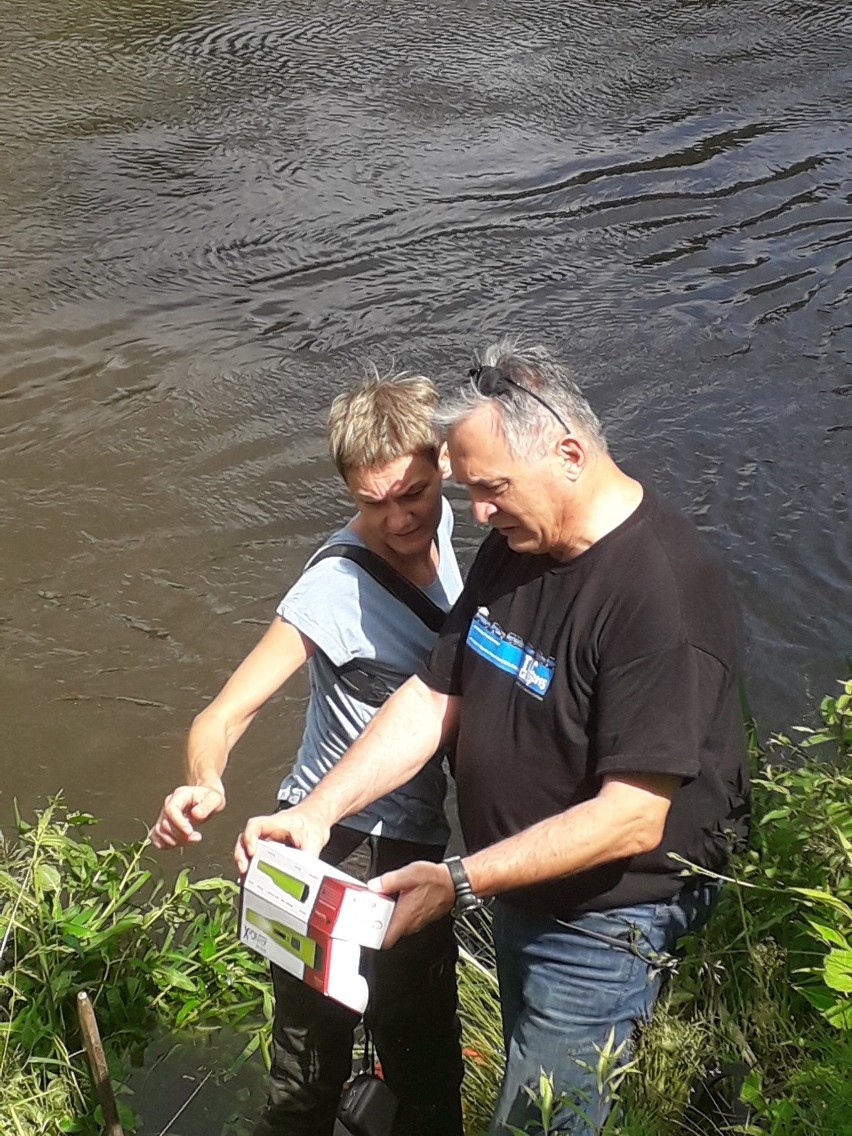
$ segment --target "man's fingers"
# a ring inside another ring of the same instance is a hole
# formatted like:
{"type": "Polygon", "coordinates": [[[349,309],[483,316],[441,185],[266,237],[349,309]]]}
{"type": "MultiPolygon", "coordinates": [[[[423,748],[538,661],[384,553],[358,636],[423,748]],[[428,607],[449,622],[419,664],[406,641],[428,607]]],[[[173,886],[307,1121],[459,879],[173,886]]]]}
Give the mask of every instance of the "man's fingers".
{"type": "Polygon", "coordinates": [[[407,931],[406,919],[395,910],[394,910],[382,943],[382,949],[388,949],[394,946],[407,931]]]}
{"type": "MultiPolygon", "coordinates": [[[[443,882],[443,875],[447,873],[445,868],[441,871],[442,866],[428,861],[416,861],[401,868],[385,873],[381,876],[370,880],[367,885],[371,890],[388,894],[395,894],[404,892],[420,886],[431,885],[438,881],[443,882]]],[[[447,884],[449,879],[447,874],[447,884]]]]}
{"type": "Polygon", "coordinates": [[[248,868],[250,856],[247,852],[244,842],[244,834],[241,834],[237,841],[234,852],[234,859],[240,876],[244,875],[248,868]]]}
{"type": "Polygon", "coordinates": [[[181,847],[187,844],[200,842],[202,838],[201,833],[194,830],[187,836],[183,833],[176,834],[160,829],[152,829],[149,834],[152,842],[157,849],[165,849],[177,847],[181,847]]]}
{"type": "Polygon", "coordinates": [[[247,868],[247,862],[256,852],[258,839],[262,837],[263,830],[261,822],[266,818],[251,818],[247,823],[238,841],[238,848],[241,848],[245,858],[247,868]]]}
{"type": "Polygon", "coordinates": [[[450,910],[453,897],[453,889],[445,866],[421,860],[368,881],[368,887],[373,891],[398,897],[383,944],[383,948],[391,947],[403,936],[415,933],[450,910]]]}
{"type": "Polygon", "coordinates": [[[368,880],[367,885],[370,890],[388,895],[392,895],[404,890],[407,884],[410,884],[408,869],[402,868],[385,873],[378,877],[368,880]]]}
{"type": "MultiPolygon", "coordinates": [[[[448,907],[430,886],[426,885],[401,892],[395,907],[382,946],[384,950],[391,947],[402,937],[416,933],[428,923],[445,913],[448,907]]],[[[387,873],[392,876],[398,873],[387,873]]]]}
{"type": "Polygon", "coordinates": [[[176,833],[181,833],[186,837],[193,831],[193,824],[186,814],[189,807],[187,802],[173,793],[165,802],[161,816],[162,823],[176,833]]]}
{"type": "Polygon", "coordinates": [[[159,822],[149,831],[149,837],[156,848],[163,849],[174,846],[174,841],[163,829],[159,822]]]}

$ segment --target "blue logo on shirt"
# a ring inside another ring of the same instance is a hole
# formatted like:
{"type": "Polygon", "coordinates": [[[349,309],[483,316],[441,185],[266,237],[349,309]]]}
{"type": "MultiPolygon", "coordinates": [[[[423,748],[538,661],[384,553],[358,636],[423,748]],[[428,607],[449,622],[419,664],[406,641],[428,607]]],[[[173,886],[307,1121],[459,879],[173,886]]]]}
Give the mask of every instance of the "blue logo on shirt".
{"type": "Polygon", "coordinates": [[[482,658],[499,669],[514,676],[516,682],[529,693],[539,699],[543,699],[551,683],[555,668],[555,659],[546,656],[514,634],[505,632],[498,623],[490,620],[488,608],[479,608],[469,627],[466,643],[469,648],[482,658]]]}

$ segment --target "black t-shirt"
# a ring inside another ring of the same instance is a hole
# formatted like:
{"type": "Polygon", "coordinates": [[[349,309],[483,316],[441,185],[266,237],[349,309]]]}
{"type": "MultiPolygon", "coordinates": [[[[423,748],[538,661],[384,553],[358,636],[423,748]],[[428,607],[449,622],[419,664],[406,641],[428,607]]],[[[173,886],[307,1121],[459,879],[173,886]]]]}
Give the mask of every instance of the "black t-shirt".
{"type": "Polygon", "coordinates": [[[470,852],[483,848],[598,794],[603,774],[674,774],[684,778],[674,797],[660,846],[652,852],[504,894],[507,903],[560,915],[665,899],[681,890],[684,867],[668,858],[670,851],[711,870],[723,866],[731,839],[746,834],[748,790],[744,732],[738,690],[741,643],[739,607],[724,570],[692,523],[648,491],[635,513],[572,561],[511,552],[504,538],[495,532],[484,541],[432,655],[418,673],[432,689],[460,697],[460,724],[453,762],[462,831],[470,852]]]}

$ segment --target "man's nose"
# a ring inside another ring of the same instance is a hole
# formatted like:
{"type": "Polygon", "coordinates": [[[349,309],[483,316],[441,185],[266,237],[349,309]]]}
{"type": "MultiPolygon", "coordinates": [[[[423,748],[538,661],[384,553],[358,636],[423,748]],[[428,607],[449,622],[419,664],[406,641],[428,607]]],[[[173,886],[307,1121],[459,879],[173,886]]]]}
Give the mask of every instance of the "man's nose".
{"type": "Polygon", "coordinates": [[[474,517],[478,524],[487,524],[491,516],[497,511],[496,507],[493,503],[486,501],[472,501],[472,509],[474,517]]]}

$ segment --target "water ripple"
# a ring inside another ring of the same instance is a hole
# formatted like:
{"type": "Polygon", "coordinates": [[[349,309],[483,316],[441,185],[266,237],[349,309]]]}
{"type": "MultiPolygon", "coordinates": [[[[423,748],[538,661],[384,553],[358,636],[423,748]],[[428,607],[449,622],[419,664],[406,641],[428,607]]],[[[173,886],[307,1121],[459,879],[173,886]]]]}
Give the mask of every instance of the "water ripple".
{"type": "MultiPolygon", "coordinates": [[[[186,723],[262,626],[317,539],[347,514],[346,495],[324,452],[325,408],[366,358],[418,367],[454,387],[475,347],[505,331],[547,342],[568,357],[606,421],[617,457],[688,509],[726,554],[747,609],[755,702],[786,727],[793,707],[826,690],[848,645],[847,607],[852,269],[852,8],[839,0],[581,0],[406,0],[293,0],[145,0],[96,6],[89,0],[0,0],[0,140],[12,174],[0,181],[0,412],[4,586],[0,594],[0,687],[8,753],[25,753],[3,782],[22,798],[56,778],[56,752],[79,785],[104,785],[110,813],[128,819],[127,795],[114,777],[117,748],[127,769],[144,769],[132,807],[150,813],[171,781],[186,723]],[[133,698],[163,706],[154,716],[133,698]]],[[[235,785],[234,811],[258,811],[248,794],[282,763],[282,739],[296,743],[302,706],[294,697],[246,759],[245,794],[235,785]]],[[[480,535],[458,498],[460,548],[469,557],[480,535]]]]}

